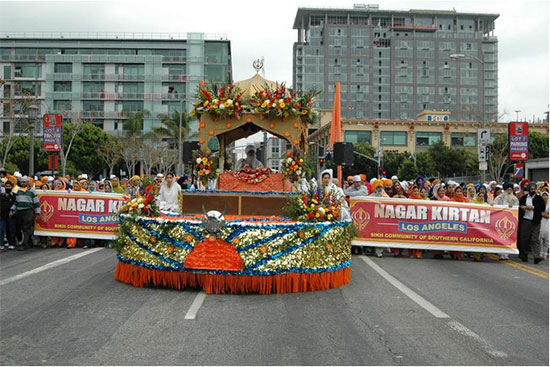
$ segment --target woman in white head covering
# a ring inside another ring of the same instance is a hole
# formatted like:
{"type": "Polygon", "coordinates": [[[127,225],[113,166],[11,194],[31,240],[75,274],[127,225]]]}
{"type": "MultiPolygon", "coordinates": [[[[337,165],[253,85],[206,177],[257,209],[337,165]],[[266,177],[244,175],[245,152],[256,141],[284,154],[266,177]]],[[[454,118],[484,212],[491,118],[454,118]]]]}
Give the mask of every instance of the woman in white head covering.
{"type": "Polygon", "coordinates": [[[322,171],[320,176],[321,188],[325,194],[330,193],[336,197],[336,199],[340,201],[341,209],[341,220],[351,220],[351,217],[348,204],[345,200],[345,195],[342,189],[334,184],[332,181],[332,177],[333,173],[332,169],[327,169],[322,171]]]}
{"type": "Polygon", "coordinates": [[[181,188],[179,184],[175,180],[175,176],[171,173],[167,173],[165,179],[161,184],[158,197],[158,201],[159,209],[172,212],[180,212],[179,197],[179,193],[181,192],[181,188]]]}

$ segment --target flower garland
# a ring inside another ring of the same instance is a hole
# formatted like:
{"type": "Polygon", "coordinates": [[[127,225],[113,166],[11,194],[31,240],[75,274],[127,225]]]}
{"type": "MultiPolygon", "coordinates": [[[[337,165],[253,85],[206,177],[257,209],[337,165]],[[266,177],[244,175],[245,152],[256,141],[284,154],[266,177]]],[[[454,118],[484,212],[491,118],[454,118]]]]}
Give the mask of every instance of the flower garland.
{"type": "Polygon", "coordinates": [[[128,214],[132,216],[149,216],[154,217],[160,215],[160,212],[157,204],[156,197],[158,194],[158,187],[153,184],[149,184],[147,187],[143,196],[138,193],[135,197],[125,197],[126,202],[120,207],[118,214],[128,214]]]}
{"type": "Polygon", "coordinates": [[[222,86],[215,84],[208,86],[205,85],[204,81],[201,81],[199,88],[199,97],[191,113],[194,115],[205,113],[217,118],[233,118],[240,119],[240,114],[244,107],[241,101],[242,93],[239,88],[230,84],[222,86]]]}
{"type": "Polygon", "coordinates": [[[291,89],[287,89],[284,84],[276,84],[275,90],[271,90],[267,85],[261,90],[255,93],[249,100],[251,106],[257,113],[261,113],[270,118],[278,117],[283,118],[290,116],[301,116],[303,120],[309,123],[314,123],[317,117],[313,107],[315,99],[321,91],[311,90],[305,93],[297,93],[291,89]]]}
{"type": "Polygon", "coordinates": [[[337,194],[334,190],[329,190],[328,192],[324,189],[310,183],[310,187],[314,188],[296,196],[290,197],[288,203],[284,208],[288,215],[293,219],[303,221],[317,222],[332,221],[339,221],[341,216],[341,200],[338,199],[337,194]]]}
{"type": "Polygon", "coordinates": [[[216,161],[211,153],[207,153],[199,150],[194,160],[195,166],[194,165],[195,172],[200,178],[201,182],[206,185],[207,179],[216,177],[215,173],[216,167],[216,161]]]}
{"type": "Polygon", "coordinates": [[[294,183],[304,176],[306,169],[304,162],[305,162],[303,152],[299,150],[294,146],[293,149],[287,151],[287,158],[283,160],[282,170],[283,175],[289,178],[292,183],[294,183]]]}
{"type": "Polygon", "coordinates": [[[269,168],[262,168],[252,169],[247,163],[241,171],[229,171],[230,174],[241,181],[251,184],[256,184],[264,181],[271,175],[273,171],[269,168]]]}

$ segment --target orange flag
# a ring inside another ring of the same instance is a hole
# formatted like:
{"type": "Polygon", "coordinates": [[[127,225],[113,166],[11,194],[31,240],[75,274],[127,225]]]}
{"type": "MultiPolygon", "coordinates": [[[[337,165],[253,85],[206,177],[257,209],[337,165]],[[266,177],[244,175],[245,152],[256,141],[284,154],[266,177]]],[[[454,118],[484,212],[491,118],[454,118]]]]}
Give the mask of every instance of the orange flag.
{"type": "MultiPolygon", "coordinates": [[[[329,150],[333,150],[333,146],[335,142],[341,142],[342,140],[341,136],[342,132],[341,119],[341,112],[340,89],[340,82],[336,82],[333,109],[332,121],[331,126],[329,146],[329,150]]],[[[336,177],[340,185],[342,177],[342,166],[338,164],[337,169],[337,173],[336,177]]]]}

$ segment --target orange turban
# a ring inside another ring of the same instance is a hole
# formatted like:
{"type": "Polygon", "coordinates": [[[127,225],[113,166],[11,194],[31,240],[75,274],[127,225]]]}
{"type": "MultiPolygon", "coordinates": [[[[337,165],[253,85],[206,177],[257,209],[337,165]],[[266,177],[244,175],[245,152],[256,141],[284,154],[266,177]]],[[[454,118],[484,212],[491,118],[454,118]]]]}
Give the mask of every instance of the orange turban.
{"type": "Polygon", "coordinates": [[[7,178],[14,186],[17,185],[17,178],[15,176],[11,175],[8,174],[7,178]]]}
{"type": "Polygon", "coordinates": [[[352,181],[353,180],[353,176],[347,176],[346,180],[348,181],[352,181]]]}
{"type": "Polygon", "coordinates": [[[376,190],[378,186],[383,186],[383,180],[379,179],[375,180],[372,184],[373,191],[374,190],[376,190]]]}
{"type": "Polygon", "coordinates": [[[384,179],[383,182],[384,186],[389,185],[391,186],[393,183],[394,182],[390,179],[384,179]]]}
{"type": "Polygon", "coordinates": [[[365,174],[360,174],[361,179],[364,183],[366,181],[367,177],[365,174]]]}

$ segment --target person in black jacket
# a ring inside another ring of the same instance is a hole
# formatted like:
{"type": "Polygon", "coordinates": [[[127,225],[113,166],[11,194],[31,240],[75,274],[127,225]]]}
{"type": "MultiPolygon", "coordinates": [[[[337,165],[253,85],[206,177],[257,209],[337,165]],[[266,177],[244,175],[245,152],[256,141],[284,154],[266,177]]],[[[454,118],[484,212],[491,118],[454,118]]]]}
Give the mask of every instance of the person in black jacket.
{"type": "Polygon", "coordinates": [[[539,236],[542,214],[545,210],[545,203],[543,198],[536,193],[536,185],[532,183],[527,186],[528,190],[528,194],[523,196],[519,202],[519,234],[518,247],[520,259],[526,263],[528,260],[528,252],[530,248],[534,256],[534,263],[537,264],[543,259],[540,256],[540,241],[539,236]]]}
{"type": "Polygon", "coordinates": [[[13,185],[10,181],[6,181],[4,185],[5,191],[0,194],[0,250],[4,248],[4,237],[7,233],[8,245],[10,249],[14,249],[16,240],[15,239],[15,233],[16,227],[15,218],[10,217],[10,208],[14,205],[16,198],[12,191],[13,185]]]}

